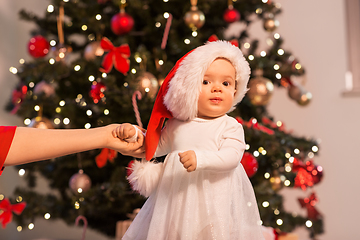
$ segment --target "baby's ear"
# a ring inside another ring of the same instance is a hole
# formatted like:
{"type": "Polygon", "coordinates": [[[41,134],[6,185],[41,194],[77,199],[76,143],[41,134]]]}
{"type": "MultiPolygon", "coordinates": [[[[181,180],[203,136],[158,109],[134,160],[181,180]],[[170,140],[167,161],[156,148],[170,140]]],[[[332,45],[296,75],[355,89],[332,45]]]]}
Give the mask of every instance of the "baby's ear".
{"type": "Polygon", "coordinates": [[[234,93],[234,97],[236,94],[237,90],[235,88],[234,93]]]}

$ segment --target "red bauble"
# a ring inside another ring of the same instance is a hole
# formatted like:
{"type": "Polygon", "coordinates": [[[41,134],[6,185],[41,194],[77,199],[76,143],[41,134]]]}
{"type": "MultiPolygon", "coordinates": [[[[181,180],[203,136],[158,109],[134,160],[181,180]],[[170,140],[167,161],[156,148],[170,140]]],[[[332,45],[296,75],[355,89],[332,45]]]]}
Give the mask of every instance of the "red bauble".
{"type": "Polygon", "coordinates": [[[100,100],[105,97],[104,92],[106,90],[106,86],[102,83],[98,82],[94,82],[91,87],[90,95],[92,98],[94,102],[94,103],[98,103],[99,101],[100,100]]]}
{"type": "Polygon", "coordinates": [[[128,14],[124,12],[122,12],[113,16],[111,20],[111,29],[115,34],[120,35],[125,34],[131,31],[134,25],[134,21],[132,17],[128,14]]]}
{"type": "Polygon", "coordinates": [[[257,172],[258,168],[258,163],[256,159],[251,153],[245,152],[242,158],[241,163],[243,166],[245,171],[249,178],[250,177],[251,177],[257,172]]]}
{"type": "Polygon", "coordinates": [[[47,40],[47,39],[40,35],[38,35],[36,36],[31,38],[28,44],[28,51],[31,56],[35,58],[43,57],[47,55],[49,51],[50,46],[47,40]]]}
{"type": "Polygon", "coordinates": [[[228,8],[224,13],[223,15],[223,19],[228,23],[232,23],[237,21],[240,20],[240,13],[235,9],[228,8]]]}

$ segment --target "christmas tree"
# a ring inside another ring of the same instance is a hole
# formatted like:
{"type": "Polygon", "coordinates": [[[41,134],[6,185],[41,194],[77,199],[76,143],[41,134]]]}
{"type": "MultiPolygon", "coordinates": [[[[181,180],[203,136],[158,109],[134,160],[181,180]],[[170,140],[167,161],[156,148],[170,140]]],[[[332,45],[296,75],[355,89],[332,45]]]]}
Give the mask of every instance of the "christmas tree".
{"type": "MultiPolygon", "coordinates": [[[[19,78],[19,82],[6,109],[24,119],[24,124],[30,127],[47,128],[91,128],[118,122],[127,122],[147,125],[157,91],[164,78],[178,59],[190,50],[209,41],[220,39],[230,41],[241,49],[249,62],[252,72],[247,95],[232,113],[244,127],[247,149],[241,161],[254,187],[263,225],[271,227],[279,234],[291,232],[297,227],[306,227],[313,238],[323,232],[322,216],[315,207],[317,200],[316,193],[299,200],[299,204],[307,210],[307,215],[294,214],[283,207],[283,198],[280,190],[285,187],[306,190],[321,181],[322,168],[314,164],[313,159],[318,152],[316,140],[292,135],[285,127],[283,123],[275,121],[266,111],[266,104],[270,101],[274,86],[287,88],[291,99],[304,106],[311,101],[311,94],[296,80],[306,72],[292,52],[282,49],[283,38],[276,32],[279,23],[275,18],[281,11],[281,5],[269,0],[234,1],[216,0],[191,1],[169,0],[126,1],[104,0],[52,0],[43,18],[23,10],[19,13],[22,19],[36,23],[37,28],[30,32],[28,50],[33,59],[11,69],[19,78]],[[268,49],[260,51],[258,47],[259,40],[249,34],[248,28],[256,21],[262,21],[264,29],[270,35],[267,39],[268,49]]],[[[133,210],[141,207],[145,199],[132,191],[126,179],[128,165],[133,158],[112,152],[107,149],[99,149],[47,161],[18,166],[25,171],[28,188],[16,188],[11,202],[24,201],[28,204],[22,214],[14,218],[20,226],[26,226],[35,219],[49,213],[52,219],[62,219],[71,226],[79,215],[85,216],[91,228],[114,237],[116,221],[128,219],[133,210]],[[47,179],[50,187],[58,193],[45,195],[37,193],[34,189],[38,172],[47,179]]]]}

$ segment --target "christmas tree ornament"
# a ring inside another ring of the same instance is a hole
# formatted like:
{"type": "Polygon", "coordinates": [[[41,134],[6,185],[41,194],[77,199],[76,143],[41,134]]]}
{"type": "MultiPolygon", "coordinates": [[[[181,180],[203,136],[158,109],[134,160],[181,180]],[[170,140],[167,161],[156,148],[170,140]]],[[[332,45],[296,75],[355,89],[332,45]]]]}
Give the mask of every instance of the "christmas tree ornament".
{"type": "Polygon", "coordinates": [[[205,22],[205,16],[203,12],[199,10],[198,9],[197,4],[197,0],[190,0],[191,4],[191,8],[190,11],[186,12],[184,18],[185,23],[188,27],[194,31],[195,31],[203,26],[205,22]]]}
{"type": "Polygon", "coordinates": [[[99,82],[93,82],[91,86],[90,95],[96,105],[100,100],[104,100],[105,96],[104,93],[106,89],[106,87],[103,83],[99,82]]]}
{"type": "Polygon", "coordinates": [[[52,48],[52,52],[54,56],[56,61],[61,61],[65,60],[68,55],[68,54],[72,52],[72,48],[68,46],[64,46],[63,44],[60,44],[52,48]]]}
{"type": "Polygon", "coordinates": [[[245,152],[241,160],[241,164],[242,164],[246,173],[249,178],[253,176],[254,176],[258,169],[258,164],[257,160],[251,153],[247,152],[245,152]]]}
{"type": "Polygon", "coordinates": [[[80,220],[82,220],[84,224],[83,229],[82,237],[81,240],[85,240],[85,236],[88,225],[88,221],[87,221],[86,217],[85,217],[81,215],[80,215],[76,218],[75,222],[75,226],[78,226],[80,220]]]}
{"type": "Polygon", "coordinates": [[[11,205],[9,198],[6,198],[0,201],[0,222],[2,223],[2,227],[5,228],[7,224],[11,222],[12,220],[12,213],[19,215],[22,213],[26,206],[26,203],[24,202],[19,203],[11,205]]]}
{"type": "Polygon", "coordinates": [[[248,86],[249,90],[247,93],[247,95],[253,105],[260,106],[262,106],[267,105],[272,95],[274,88],[274,86],[272,82],[268,79],[263,77],[262,74],[262,70],[257,69],[255,72],[255,77],[251,79],[250,80],[248,86]]]}
{"type": "Polygon", "coordinates": [[[73,193],[77,194],[80,193],[84,193],[88,191],[90,189],[91,185],[91,181],[90,177],[86,174],[84,172],[81,168],[78,173],[75,174],[70,178],[69,182],[69,186],[73,193]]]}
{"type": "Polygon", "coordinates": [[[111,22],[111,29],[114,34],[118,35],[122,35],[127,33],[131,31],[134,25],[134,19],[129,14],[125,13],[125,9],[126,1],[121,1],[120,6],[120,13],[117,14],[112,17],[111,22]]]}
{"type": "Polygon", "coordinates": [[[44,93],[46,97],[49,97],[55,94],[55,89],[53,85],[48,83],[44,80],[36,84],[34,88],[33,93],[37,95],[44,93]]]}
{"type": "Polygon", "coordinates": [[[40,35],[38,35],[31,38],[28,43],[28,51],[31,56],[35,58],[38,58],[46,56],[48,54],[50,47],[49,43],[46,38],[40,35]]]}
{"type": "Polygon", "coordinates": [[[40,115],[32,119],[29,125],[27,126],[29,127],[43,129],[52,129],[54,128],[52,122],[47,118],[41,116],[41,113],[40,115]]]}
{"type": "Polygon", "coordinates": [[[228,7],[225,11],[223,15],[223,19],[228,23],[232,23],[237,21],[240,20],[240,14],[236,9],[235,10],[233,6],[233,2],[232,0],[228,0],[228,7]]]}
{"type": "Polygon", "coordinates": [[[151,98],[153,98],[155,97],[159,87],[159,85],[158,81],[154,75],[149,72],[143,71],[137,76],[136,80],[138,84],[138,89],[143,96],[147,95],[151,98]]]}
{"type": "Polygon", "coordinates": [[[312,94],[308,91],[301,85],[298,83],[294,81],[293,80],[288,88],[288,94],[290,98],[296,101],[299,105],[304,106],[305,106],[310,103],[310,102],[312,98],[312,94]]]}
{"type": "Polygon", "coordinates": [[[264,18],[263,25],[264,29],[269,32],[272,32],[278,28],[280,24],[278,20],[275,19],[273,14],[269,14],[264,18]]]}
{"type": "Polygon", "coordinates": [[[306,208],[307,212],[308,218],[312,220],[318,220],[321,216],[321,215],[315,207],[315,206],[318,201],[318,199],[315,193],[313,192],[309,197],[302,199],[299,198],[298,200],[302,208],[306,208]]]}
{"type": "Polygon", "coordinates": [[[126,44],[122,44],[122,45],[118,47],[114,47],[114,46],[108,38],[104,37],[101,41],[101,48],[103,48],[105,52],[109,52],[104,56],[102,63],[102,68],[100,68],[100,71],[107,73],[111,72],[112,67],[114,66],[116,70],[117,70],[125,75],[126,75],[130,68],[130,60],[128,59],[130,56],[130,49],[128,45],[126,44]]]}
{"type": "Polygon", "coordinates": [[[107,163],[107,161],[110,161],[112,164],[114,161],[114,160],[117,156],[117,152],[114,150],[106,148],[103,148],[100,153],[100,154],[96,156],[95,161],[98,168],[100,168],[104,167],[107,163]]]}
{"type": "Polygon", "coordinates": [[[84,58],[89,61],[93,60],[97,57],[101,57],[104,53],[104,49],[101,46],[100,42],[98,41],[94,41],[90,43],[85,47],[84,54],[84,58]]]}
{"type": "Polygon", "coordinates": [[[142,96],[140,92],[141,91],[135,91],[132,97],[132,102],[133,108],[135,115],[138,126],[141,128],[143,127],[142,122],[140,116],[140,112],[139,112],[136,99],[141,100],[142,96]]]}

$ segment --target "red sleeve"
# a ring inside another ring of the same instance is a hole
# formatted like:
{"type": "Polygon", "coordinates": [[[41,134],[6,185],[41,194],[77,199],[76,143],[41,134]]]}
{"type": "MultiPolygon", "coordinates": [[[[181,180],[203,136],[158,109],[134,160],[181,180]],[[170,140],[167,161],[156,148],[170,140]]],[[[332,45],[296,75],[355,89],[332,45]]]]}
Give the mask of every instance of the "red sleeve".
{"type": "Polygon", "coordinates": [[[0,126],[0,176],[3,170],[3,165],[7,156],[9,150],[15,133],[16,127],[17,126],[0,126]]]}

